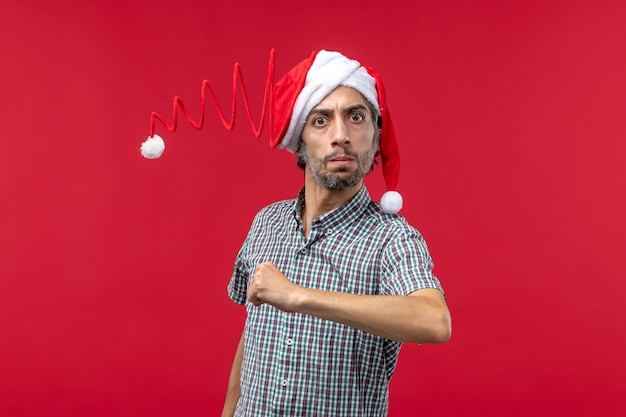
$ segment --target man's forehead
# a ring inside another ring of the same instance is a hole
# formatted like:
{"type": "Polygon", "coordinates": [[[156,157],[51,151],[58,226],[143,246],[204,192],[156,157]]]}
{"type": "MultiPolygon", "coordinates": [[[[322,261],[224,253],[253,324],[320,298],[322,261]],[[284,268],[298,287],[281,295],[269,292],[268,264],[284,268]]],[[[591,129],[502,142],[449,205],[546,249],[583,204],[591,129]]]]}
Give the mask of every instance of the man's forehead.
{"type": "Polygon", "coordinates": [[[358,106],[369,107],[366,99],[359,91],[350,87],[342,86],[338,86],[319,102],[312,110],[316,110],[329,108],[331,104],[335,107],[339,105],[343,108],[358,106]]]}

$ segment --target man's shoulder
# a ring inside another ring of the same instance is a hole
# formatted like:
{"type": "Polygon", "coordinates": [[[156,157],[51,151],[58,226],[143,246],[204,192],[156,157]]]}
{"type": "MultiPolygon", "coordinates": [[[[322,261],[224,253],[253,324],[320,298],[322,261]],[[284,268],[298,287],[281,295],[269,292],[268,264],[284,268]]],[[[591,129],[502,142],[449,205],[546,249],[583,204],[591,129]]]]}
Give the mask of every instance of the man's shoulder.
{"type": "Polygon", "coordinates": [[[285,200],[281,200],[267,205],[259,210],[258,214],[271,214],[293,210],[294,205],[296,201],[293,199],[289,199],[285,200]]]}
{"type": "Polygon", "coordinates": [[[281,200],[267,205],[259,210],[255,216],[255,221],[262,221],[270,219],[276,219],[285,217],[289,212],[293,211],[295,202],[294,198],[288,200],[281,200]]]}
{"type": "Polygon", "coordinates": [[[408,234],[419,233],[416,228],[409,223],[405,217],[399,214],[392,214],[384,212],[378,203],[371,201],[365,213],[366,216],[370,222],[378,228],[392,234],[408,234]]]}

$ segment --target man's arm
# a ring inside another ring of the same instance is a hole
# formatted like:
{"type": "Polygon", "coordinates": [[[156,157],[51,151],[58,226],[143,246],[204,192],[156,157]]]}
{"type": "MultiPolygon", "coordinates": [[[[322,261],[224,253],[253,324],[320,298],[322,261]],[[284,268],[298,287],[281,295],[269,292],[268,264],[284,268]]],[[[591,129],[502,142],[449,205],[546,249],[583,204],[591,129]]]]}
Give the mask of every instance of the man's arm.
{"type": "Polygon", "coordinates": [[[384,338],[406,342],[445,343],[451,336],[451,317],[442,293],[436,289],[421,289],[406,296],[360,295],[311,289],[294,284],[271,263],[265,262],[257,267],[247,294],[249,300],[256,306],[266,303],[287,312],[299,312],[351,326],[384,338]]]}
{"type": "Polygon", "coordinates": [[[229,377],[227,393],[222,413],[222,417],[233,417],[240,394],[240,382],[241,366],[243,358],[244,346],[244,338],[242,333],[242,335],[238,345],[229,377]]]}

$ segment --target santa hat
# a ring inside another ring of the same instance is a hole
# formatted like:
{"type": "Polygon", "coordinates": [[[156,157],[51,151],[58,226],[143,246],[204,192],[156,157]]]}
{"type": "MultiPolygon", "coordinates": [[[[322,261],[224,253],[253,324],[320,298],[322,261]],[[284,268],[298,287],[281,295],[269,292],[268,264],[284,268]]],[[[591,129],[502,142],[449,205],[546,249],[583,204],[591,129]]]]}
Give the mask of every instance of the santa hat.
{"type": "MultiPolygon", "coordinates": [[[[397,213],[402,207],[402,197],[396,190],[399,173],[399,156],[395,133],[387,106],[385,90],[378,74],[372,69],[344,56],[340,53],[321,50],[312,54],[293,68],[273,87],[270,98],[270,146],[285,148],[291,152],[297,152],[300,137],[310,111],[335,89],[340,86],[350,87],[360,92],[376,111],[380,117],[382,124],[379,146],[387,192],[382,196],[380,204],[383,210],[388,213],[397,213]]],[[[204,113],[199,123],[195,123],[190,118],[180,98],[176,97],[174,105],[174,123],[172,127],[168,126],[159,115],[153,113],[151,134],[141,147],[142,154],[148,158],[158,158],[164,150],[164,142],[159,136],[154,134],[154,118],[158,119],[171,131],[175,131],[177,106],[181,107],[183,112],[193,126],[200,129],[203,121],[204,113]]],[[[233,114],[236,92],[236,76],[239,70],[236,63],[233,84],[233,114]]],[[[226,129],[232,129],[234,121],[227,125],[214,97],[214,102],[226,129]]],[[[273,76],[273,54],[271,54],[268,75],[268,84],[273,76]]],[[[258,137],[262,128],[263,115],[259,130],[255,129],[248,110],[248,115],[252,127],[258,137]]],[[[208,83],[204,80],[202,94],[202,107],[204,111],[204,88],[208,83]]],[[[269,85],[266,85],[266,97],[263,114],[265,114],[265,104],[268,97],[269,85]]],[[[246,106],[247,100],[243,89],[246,106]]]]}

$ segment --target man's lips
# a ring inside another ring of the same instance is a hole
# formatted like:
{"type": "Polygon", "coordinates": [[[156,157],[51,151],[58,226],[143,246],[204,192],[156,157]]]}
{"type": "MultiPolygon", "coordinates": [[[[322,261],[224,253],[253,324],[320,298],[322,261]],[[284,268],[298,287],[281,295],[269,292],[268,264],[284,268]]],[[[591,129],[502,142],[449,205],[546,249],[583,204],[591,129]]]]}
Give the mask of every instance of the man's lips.
{"type": "Polygon", "coordinates": [[[348,156],[340,156],[329,159],[332,162],[350,162],[354,160],[354,159],[348,156]]]}

